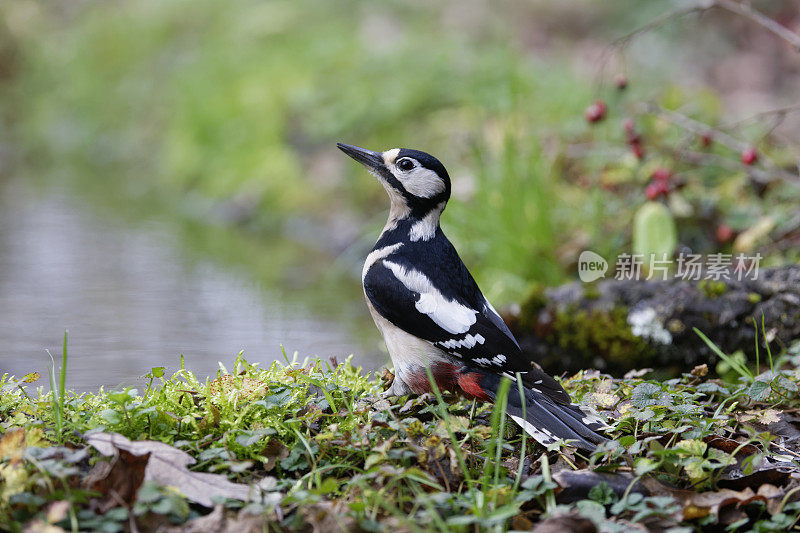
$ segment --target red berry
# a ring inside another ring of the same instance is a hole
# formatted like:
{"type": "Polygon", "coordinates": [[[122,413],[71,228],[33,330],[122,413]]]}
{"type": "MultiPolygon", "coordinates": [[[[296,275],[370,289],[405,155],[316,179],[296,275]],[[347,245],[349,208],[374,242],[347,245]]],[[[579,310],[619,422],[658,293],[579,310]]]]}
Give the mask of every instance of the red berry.
{"type": "Polygon", "coordinates": [[[710,146],[712,142],[713,138],[713,136],[711,132],[707,132],[700,135],[700,143],[702,147],[706,148],[710,146]]]}
{"type": "Polygon", "coordinates": [[[623,90],[627,88],[628,84],[628,79],[623,73],[617,73],[614,78],[614,84],[618,90],[623,90]]]}
{"type": "Polygon", "coordinates": [[[741,159],[742,163],[749,166],[756,162],[758,159],[758,154],[754,148],[751,147],[744,150],[741,154],[741,159]]]}
{"type": "Polygon", "coordinates": [[[633,153],[636,157],[638,159],[642,159],[644,156],[644,151],[642,146],[640,142],[638,140],[634,142],[631,142],[631,149],[633,153]]]}
{"type": "Polygon", "coordinates": [[[662,195],[667,196],[669,192],[669,187],[665,182],[661,181],[651,181],[645,188],[645,195],[648,200],[653,200],[662,195]]]}
{"type": "Polygon", "coordinates": [[[607,107],[605,103],[601,100],[598,100],[586,108],[584,115],[586,120],[590,123],[595,123],[600,121],[604,119],[606,115],[607,107]]]}
{"type": "Polygon", "coordinates": [[[720,224],[716,229],[715,234],[716,240],[720,243],[726,243],[731,240],[734,234],[733,229],[729,225],[725,224],[720,224]]]}
{"type": "Polygon", "coordinates": [[[652,179],[656,181],[661,182],[668,183],[673,175],[670,170],[663,167],[658,167],[652,174],[652,179]]]}

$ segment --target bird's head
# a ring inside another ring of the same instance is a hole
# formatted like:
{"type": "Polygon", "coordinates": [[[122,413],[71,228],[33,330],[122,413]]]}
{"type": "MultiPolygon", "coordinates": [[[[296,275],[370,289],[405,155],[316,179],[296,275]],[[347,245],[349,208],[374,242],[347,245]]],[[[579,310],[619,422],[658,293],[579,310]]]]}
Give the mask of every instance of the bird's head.
{"type": "Polygon", "coordinates": [[[377,152],[354,146],[341,143],[337,143],[338,148],[352,158],[364,165],[373,175],[377,177],[389,194],[393,210],[398,218],[410,217],[421,218],[435,210],[441,213],[450,195],[451,187],[449,175],[440,161],[427,153],[413,149],[397,148],[381,152],[377,152]]]}

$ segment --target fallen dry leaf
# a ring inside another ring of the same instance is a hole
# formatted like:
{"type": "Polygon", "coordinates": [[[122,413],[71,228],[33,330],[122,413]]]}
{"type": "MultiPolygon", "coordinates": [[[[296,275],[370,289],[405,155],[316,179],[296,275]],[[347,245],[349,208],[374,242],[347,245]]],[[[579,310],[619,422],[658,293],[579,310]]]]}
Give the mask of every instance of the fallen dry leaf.
{"type": "Polygon", "coordinates": [[[48,507],[46,515],[46,519],[48,523],[52,524],[60,522],[66,517],[70,507],[70,502],[65,500],[60,500],[51,503],[48,507]]]}
{"type": "Polygon", "coordinates": [[[598,531],[593,522],[589,519],[578,515],[570,514],[566,514],[553,517],[538,523],[531,531],[534,533],[561,533],[565,532],[580,533],[595,533],[598,531]]]}
{"type": "Polygon", "coordinates": [[[313,533],[348,533],[354,531],[358,531],[357,524],[354,518],[346,514],[349,509],[345,503],[341,502],[322,501],[317,503],[303,507],[301,513],[306,523],[311,525],[313,533]]]}
{"type": "Polygon", "coordinates": [[[715,517],[720,524],[727,524],[737,520],[743,507],[755,501],[765,502],[769,508],[775,509],[780,503],[784,492],[771,485],[762,485],[756,493],[749,487],[741,491],[727,489],[711,492],[696,492],[685,490],[674,491],[673,495],[683,504],[683,520],[691,520],[711,515],[715,517]]]}
{"type": "Polygon", "coordinates": [[[290,455],[289,449],[281,442],[277,439],[271,437],[260,454],[267,458],[267,460],[263,465],[266,472],[269,472],[274,469],[278,462],[286,458],[290,455]]]}
{"type": "Polygon", "coordinates": [[[136,455],[151,454],[145,472],[144,480],[151,480],[163,486],[171,486],[176,488],[187,498],[206,507],[214,507],[212,497],[220,497],[248,501],[252,492],[259,492],[247,485],[230,482],[224,475],[190,471],[188,467],[197,461],[187,453],[164,443],[153,441],[131,441],[122,435],[114,433],[93,433],[85,435],[86,441],[104,455],[110,456],[117,455],[121,449],[136,455]]]}
{"type": "Polygon", "coordinates": [[[747,422],[751,421],[763,425],[769,425],[777,423],[781,421],[780,411],[773,409],[761,409],[757,410],[748,410],[743,413],[737,415],[737,419],[741,422],[747,422]]]}
{"type": "Polygon", "coordinates": [[[790,475],[798,470],[797,465],[792,462],[775,462],[766,457],[762,459],[756,468],[750,474],[744,474],[747,469],[743,469],[743,460],[749,456],[760,451],[755,445],[720,436],[709,436],[703,439],[708,446],[725,452],[731,455],[735,454],[736,463],[728,466],[721,472],[718,478],[718,487],[733,490],[742,490],[748,487],[753,488],[766,484],[781,486],[785,485],[789,480],[790,475]]]}
{"type": "Polygon", "coordinates": [[[210,514],[196,518],[180,526],[173,527],[162,530],[165,533],[259,533],[264,531],[265,518],[259,515],[247,514],[242,512],[236,513],[229,511],[222,505],[216,505],[210,514]]]}
{"type": "Polygon", "coordinates": [[[704,438],[703,440],[709,447],[717,449],[730,454],[736,453],[736,457],[740,458],[748,456],[759,451],[759,448],[752,444],[748,443],[743,443],[726,437],[715,435],[711,435],[704,438]]]}
{"type": "Polygon", "coordinates": [[[25,430],[22,428],[18,428],[8,431],[0,440],[0,459],[9,459],[11,464],[15,464],[19,462],[22,456],[22,453],[25,447],[25,430]]]}
{"type": "Polygon", "coordinates": [[[134,503],[139,488],[145,477],[145,473],[151,454],[147,453],[140,455],[135,454],[123,449],[117,449],[117,455],[110,461],[101,461],[97,463],[84,480],[83,485],[88,489],[99,492],[103,497],[102,501],[95,501],[94,505],[100,513],[105,513],[111,508],[123,505],[128,507],[134,503]]]}
{"type": "Polygon", "coordinates": [[[46,522],[40,519],[36,519],[26,524],[22,531],[25,533],[64,533],[64,531],[61,527],[46,523],[46,522]]]}

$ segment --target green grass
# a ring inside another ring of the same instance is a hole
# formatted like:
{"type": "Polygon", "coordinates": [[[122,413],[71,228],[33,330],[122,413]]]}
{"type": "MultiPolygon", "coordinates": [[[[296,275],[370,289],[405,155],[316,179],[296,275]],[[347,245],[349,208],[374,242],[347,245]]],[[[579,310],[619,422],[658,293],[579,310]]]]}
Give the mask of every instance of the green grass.
{"type": "MultiPolygon", "coordinates": [[[[333,366],[327,362],[289,360],[262,368],[238,356],[229,370],[221,365],[216,378],[202,381],[184,366],[169,378],[159,366],[145,377],[145,388],[76,395],[58,384],[48,392],[6,375],[0,381],[0,428],[5,435],[0,439],[0,528],[16,530],[33,520],[46,520],[50,502],[69,501],[71,511],[54,521],[63,529],[121,530],[131,518],[143,525],[160,519],[183,524],[210,511],[181,497],[180,493],[145,483],[131,508],[116,507],[101,515],[88,502],[96,495],[82,485],[90,464],[100,458],[82,440],[87,431],[117,432],[133,440],[159,440],[186,451],[198,461],[192,470],[217,473],[239,483],[257,483],[272,475],[269,502],[226,502],[229,512],[260,515],[273,528],[296,528],[315,523],[330,505],[344,505],[338,512],[351,528],[404,527],[414,531],[502,531],[573,511],[608,531],[657,521],[693,527],[711,526],[722,518],[712,513],[684,520],[686,490],[713,498],[734,470],[759,487],[772,460],[791,470],[798,468],[793,444],[779,442],[766,426],[799,405],[797,355],[785,353],[763,388],[746,380],[724,382],[695,373],[664,382],[634,378],[614,379],[598,373],[581,373],[564,381],[574,399],[596,407],[611,421],[613,442],[587,458],[552,447],[547,451],[527,438],[505,417],[506,394],[522,393],[506,382],[496,405],[465,402],[436,389],[430,399],[404,398],[391,402],[375,397],[384,386],[380,377],[364,374],[348,362],[333,366]],[[588,473],[592,470],[626,476],[621,494],[603,485],[567,502],[559,494],[559,471],[588,473]],[[636,479],[663,487],[661,495],[643,496],[632,489],[636,479]],[[710,445],[710,436],[721,436],[726,446],[710,445]]],[[[779,513],[774,505],[747,507],[749,526],[792,522],[800,510],[789,487],[771,477],[784,501],[779,513]]]]}

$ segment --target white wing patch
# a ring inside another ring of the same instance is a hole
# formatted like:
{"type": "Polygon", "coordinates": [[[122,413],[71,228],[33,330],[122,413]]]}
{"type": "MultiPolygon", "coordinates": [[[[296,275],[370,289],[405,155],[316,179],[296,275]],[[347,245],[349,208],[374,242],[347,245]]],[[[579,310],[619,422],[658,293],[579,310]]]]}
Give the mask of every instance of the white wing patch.
{"type": "Polygon", "coordinates": [[[427,315],[439,326],[452,334],[465,334],[476,321],[476,316],[478,312],[443,296],[439,290],[435,288],[428,277],[413,268],[409,270],[398,264],[386,260],[382,263],[392,271],[396,278],[409,290],[421,294],[415,305],[418,311],[427,315]]]}
{"type": "MultiPolygon", "coordinates": [[[[479,358],[473,359],[473,362],[481,366],[485,367],[491,365],[501,367],[506,360],[506,356],[502,354],[498,354],[491,359],[485,358],[479,358]]],[[[503,373],[506,377],[515,381],[515,378],[509,374],[503,373]]],[[[520,373],[525,375],[525,372],[520,373]]]]}
{"type": "Polygon", "coordinates": [[[462,339],[453,339],[443,342],[436,343],[441,346],[452,350],[460,347],[471,348],[478,344],[482,344],[485,342],[485,338],[479,334],[474,335],[468,334],[462,339]]]}

